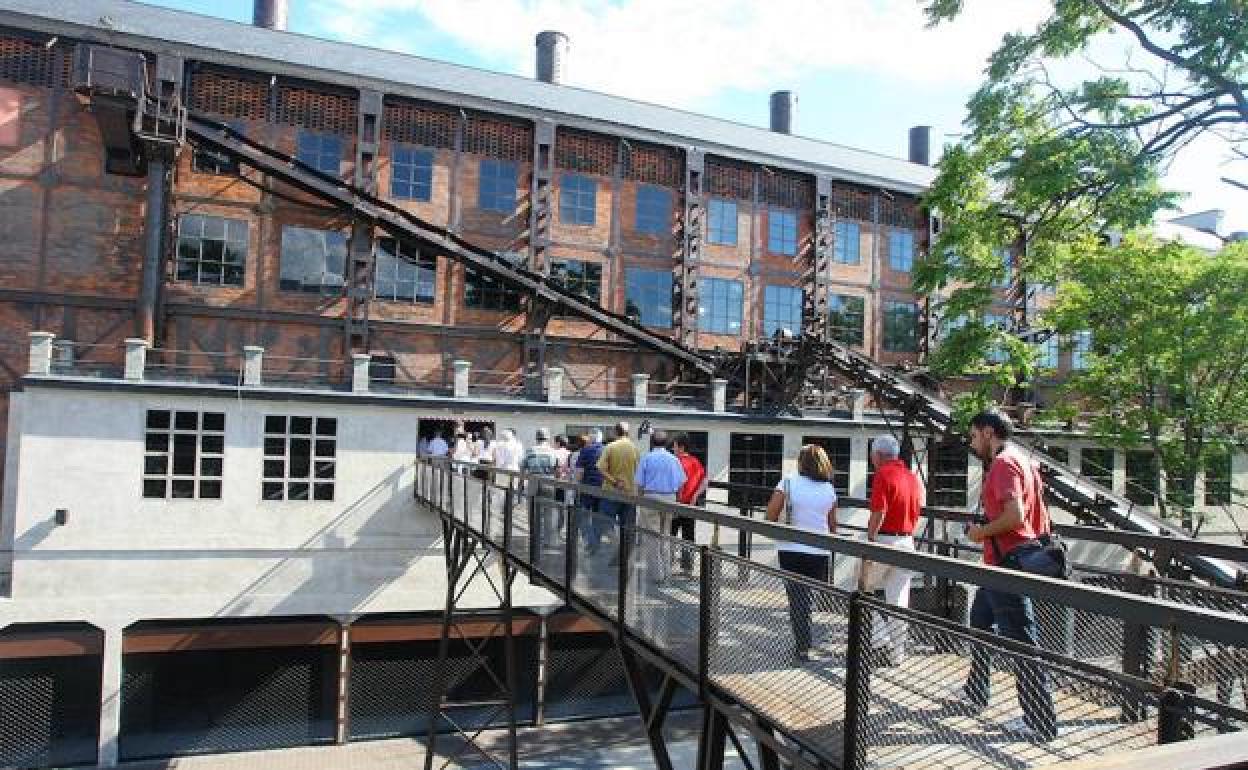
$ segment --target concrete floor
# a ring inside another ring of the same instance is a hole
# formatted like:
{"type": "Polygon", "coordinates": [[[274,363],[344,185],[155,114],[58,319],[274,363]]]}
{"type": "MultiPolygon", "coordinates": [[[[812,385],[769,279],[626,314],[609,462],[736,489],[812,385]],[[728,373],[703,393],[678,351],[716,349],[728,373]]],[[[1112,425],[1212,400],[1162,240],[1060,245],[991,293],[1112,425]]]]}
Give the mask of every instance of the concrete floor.
{"type": "MultiPolygon", "coordinates": [[[[655,767],[637,718],[631,717],[522,729],[519,734],[520,767],[547,770],[570,768],[586,770],[649,770],[655,767]]],[[[241,770],[246,767],[268,770],[418,770],[424,766],[425,756],[423,741],[411,738],[356,742],[341,746],[296,748],[127,763],[120,765],[125,770],[241,770]]],[[[694,768],[697,754],[698,714],[673,714],[667,729],[673,765],[677,768],[694,768]]],[[[446,758],[463,745],[451,738],[439,738],[439,759],[433,766],[460,769],[493,767],[492,762],[468,750],[452,764],[445,766],[446,758]]],[[[505,751],[504,734],[493,732],[481,738],[493,749],[505,751]]],[[[744,768],[729,743],[725,765],[730,770],[740,770],[744,768]]]]}

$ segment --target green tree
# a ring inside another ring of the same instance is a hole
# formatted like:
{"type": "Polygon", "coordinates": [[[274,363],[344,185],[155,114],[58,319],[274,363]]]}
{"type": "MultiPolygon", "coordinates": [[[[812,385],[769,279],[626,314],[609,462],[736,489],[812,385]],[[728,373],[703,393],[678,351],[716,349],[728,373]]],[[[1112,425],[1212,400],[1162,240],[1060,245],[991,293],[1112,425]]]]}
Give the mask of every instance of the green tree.
{"type": "Polygon", "coordinates": [[[1090,332],[1092,343],[1083,363],[1064,386],[1066,410],[1090,413],[1090,428],[1121,448],[1148,448],[1167,483],[1170,503],[1190,508],[1191,481],[1210,459],[1232,447],[1243,449],[1248,443],[1248,274],[1248,244],[1234,244],[1213,255],[1185,245],[1132,236],[1116,247],[1104,246],[1088,250],[1071,267],[1070,278],[1043,320],[1062,335],[1090,332]]]}

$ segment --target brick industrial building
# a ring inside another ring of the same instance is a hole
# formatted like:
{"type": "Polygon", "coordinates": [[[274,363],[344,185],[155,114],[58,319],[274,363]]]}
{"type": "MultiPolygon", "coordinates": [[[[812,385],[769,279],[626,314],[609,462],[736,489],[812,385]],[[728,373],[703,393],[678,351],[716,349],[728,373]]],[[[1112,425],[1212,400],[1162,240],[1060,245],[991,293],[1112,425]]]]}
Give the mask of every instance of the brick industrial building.
{"type": "Polygon", "coordinates": [[[391,258],[394,242],[378,239],[375,255],[350,250],[350,219],[224,159],[188,150],[175,159],[167,197],[148,199],[149,177],[109,174],[100,128],[69,87],[73,43],[90,40],[147,50],[168,49],[183,59],[182,86],[187,107],[229,123],[253,138],[379,193],[468,240],[526,262],[603,305],[697,348],[730,349],[801,323],[803,291],[819,252],[826,252],[833,333],[887,363],[913,359],[919,346],[919,302],[909,290],[909,266],[924,247],[927,226],[914,198],[933,175],[927,166],[577,89],[132,4],[91,2],[14,6],[3,14],[1,170],[5,182],[2,322],[13,344],[4,352],[7,383],[20,371],[26,332],[40,328],[85,346],[137,335],[168,351],[222,351],[260,344],[272,355],[331,360],[359,350],[375,353],[375,371],[393,362],[397,382],[446,383],[455,357],[501,380],[519,380],[525,370],[560,364],[573,388],[611,393],[634,371],[649,371],[656,383],[673,381],[677,372],[585,322],[555,317],[546,326],[545,352],[538,351],[541,325],[520,295],[433,253],[421,254],[419,266],[391,258]],[[377,133],[375,161],[361,169],[361,130],[377,133]],[[835,222],[821,241],[814,237],[820,196],[835,222]],[[144,230],[151,220],[163,223],[158,234],[144,230]]]}

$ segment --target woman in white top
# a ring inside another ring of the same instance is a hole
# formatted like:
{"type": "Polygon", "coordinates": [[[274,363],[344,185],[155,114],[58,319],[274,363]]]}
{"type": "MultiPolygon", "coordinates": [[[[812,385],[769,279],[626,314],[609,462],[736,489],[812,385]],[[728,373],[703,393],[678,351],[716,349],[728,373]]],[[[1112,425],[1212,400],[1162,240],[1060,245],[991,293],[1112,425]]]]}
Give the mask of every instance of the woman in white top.
{"type": "MultiPolygon", "coordinates": [[[[781,480],[768,503],[767,518],[773,522],[779,521],[800,529],[826,534],[836,533],[837,495],[832,480],[833,468],[824,450],[816,445],[805,445],[799,452],[797,473],[781,480]]],[[[828,581],[829,555],[825,549],[796,543],[778,542],[777,547],[778,562],[781,568],[822,582],[828,581]]],[[[811,625],[811,587],[796,581],[788,581],[786,585],[795,642],[795,654],[799,661],[808,661],[812,634],[811,625]]]]}

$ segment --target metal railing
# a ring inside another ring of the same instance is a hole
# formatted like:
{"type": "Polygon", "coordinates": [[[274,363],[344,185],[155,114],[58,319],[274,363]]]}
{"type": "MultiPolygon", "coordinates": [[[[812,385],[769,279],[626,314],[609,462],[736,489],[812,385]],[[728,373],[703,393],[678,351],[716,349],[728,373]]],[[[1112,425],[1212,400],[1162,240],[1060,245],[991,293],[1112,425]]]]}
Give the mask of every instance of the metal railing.
{"type": "Polygon", "coordinates": [[[766,747],[797,767],[893,767],[898,765],[1025,768],[1248,726],[1243,669],[1213,662],[1248,660],[1248,617],[1085,582],[1061,581],[974,564],[949,556],[901,550],[839,536],[821,535],[724,512],[632,498],[581,485],[496,471],[481,479],[446,462],[420,461],[416,497],[578,609],[600,619],[640,653],[672,673],[743,728],[764,723],[784,737],[766,747]],[[838,564],[862,558],[965,588],[968,605],[973,591],[987,590],[1029,596],[1037,603],[1041,638],[1038,648],[979,631],[937,614],[894,607],[864,592],[848,591],[763,563],[780,541],[827,549],[838,564]],[[551,492],[561,489],[565,497],[586,494],[668,515],[684,515],[754,541],[744,558],[557,502],[551,492]],[[596,546],[593,532],[606,532],[615,542],[596,546]],[[1062,644],[1052,644],[1052,629],[1063,629],[1062,644]],[[690,567],[688,578],[678,572],[683,556],[690,567]],[[808,643],[811,656],[797,656],[808,643]]]}

